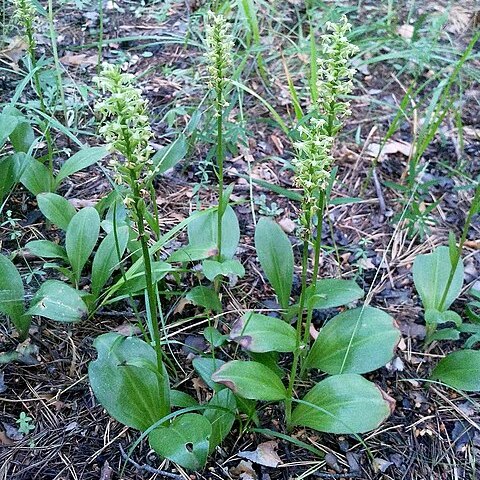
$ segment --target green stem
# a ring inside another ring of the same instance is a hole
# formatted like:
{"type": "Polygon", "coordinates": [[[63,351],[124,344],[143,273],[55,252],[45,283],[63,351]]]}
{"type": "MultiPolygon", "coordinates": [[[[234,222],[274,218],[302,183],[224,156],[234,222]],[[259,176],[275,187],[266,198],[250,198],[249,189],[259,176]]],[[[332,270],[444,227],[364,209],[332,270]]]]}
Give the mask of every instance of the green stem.
{"type": "Polygon", "coordinates": [[[59,91],[65,122],[67,122],[67,111],[65,99],[65,96],[62,79],[62,68],[59,59],[57,43],[57,38],[54,25],[53,0],[48,0],[48,18],[50,39],[51,43],[55,66],[56,75],[57,83],[57,87],[59,91]]]}
{"type": "MultiPolygon", "coordinates": [[[[25,29],[27,37],[28,49],[28,54],[30,61],[30,65],[33,72],[33,79],[36,92],[39,99],[41,112],[45,115],[47,115],[47,111],[39,76],[35,54],[36,44],[33,33],[33,25],[31,20],[28,20],[25,25],[25,29]]],[[[40,125],[44,132],[47,145],[49,168],[52,179],[52,185],[54,180],[53,173],[53,151],[51,133],[48,125],[42,121],[40,125]]]]}
{"type": "Polygon", "coordinates": [[[99,16],[99,33],[98,46],[97,69],[97,73],[99,73],[101,69],[102,58],[103,54],[102,49],[103,51],[103,43],[104,27],[103,22],[104,24],[104,19],[103,0],[98,0],[99,16]]]}
{"type": "MultiPolygon", "coordinates": [[[[302,326],[305,301],[307,287],[306,286],[308,267],[308,255],[310,232],[306,232],[307,237],[303,242],[302,265],[301,288],[297,317],[296,334],[296,348],[294,352],[287,391],[287,398],[285,402],[285,415],[287,430],[290,430],[292,426],[291,423],[292,405],[293,391],[296,378],[299,360],[302,352],[302,326]]],[[[311,224],[310,214],[306,214],[306,220],[307,226],[311,224]]]]}
{"type": "MultiPolygon", "coordinates": [[[[312,287],[314,290],[318,277],[320,261],[321,245],[323,229],[323,216],[325,205],[325,193],[321,191],[318,198],[317,221],[317,226],[314,247],[314,262],[312,280],[312,287]]],[[[313,314],[313,302],[309,302],[307,306],[307,316],[304,334],[303,342],[305,346],[309,343],[310,330],[313,314]]],[[[308,352],[306,347],[301,355],[303,360],[308,352]]],[[[302,364],[300,376],[303,376],[305,367],[306,365],[302,364]]]]}
{"type": "Polygon", "coordinates": [[[472,218],[477,211],[480,204],[480,182],[476,188],[475,194],[473,199],[466,219],[464,224],[461,238],[457,249],[456,254],[451,262],[451,268],[447,283],[443,292],[441,300],[439,307],[439,310],[442,311],[444,307],[448,293],[454,278],[456,270],[458,266],[461,256],[462,256],[463,246],[465,242],[471,222],[472,218]]]}
{"type": "Polygon", "coordinates": [[[157,320],[157,309],[152,270],[152,266],[144,224],[143,201],[140,195],[139,186],[136,180],[133,177],[132,182],[135,212],[137,217],[137,225],[144,263],[145,271],[145,276],[148,304],[154,343],[157,356],[157,365],[159,372],[162,372],[162,354],[159,328],[157,320]]]}
{"type": "Polygon", "coordinates": [[[223,170],[224,166],[223,133],[223,120],[222,101],[223,97],[221,89],[217,89],[217,159],[218,173],[219,191],[217,219],[217,249],[218,253],[217,255],[218,261],[221,261],[222,231],[222,221],[224,212],[223,201],[224,179],[224,174],[223,170]]]}

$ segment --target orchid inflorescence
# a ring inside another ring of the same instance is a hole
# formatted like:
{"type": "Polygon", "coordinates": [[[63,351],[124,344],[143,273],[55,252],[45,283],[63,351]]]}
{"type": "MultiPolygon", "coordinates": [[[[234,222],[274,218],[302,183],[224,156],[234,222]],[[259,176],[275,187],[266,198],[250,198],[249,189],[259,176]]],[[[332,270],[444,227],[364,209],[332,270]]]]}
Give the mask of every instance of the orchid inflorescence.
{"type": "Polygon", "coordinates": [[[117,157],[110,162],[116,173],[115,182],[132,186],[132,182],[145,186],[151,179],[154,172],[152,158],[153,148],[148,144],[153,134],[147,112],[147,102],[142,96],[142,91],[134,86],[135,75],[121,72],[118,66],[105,63],[99,75],[94,80],[102,91],[109,94],[96,103],[95,110],[102,118],[103,124],[100,128],[99,132],[106,140],[110,151],[120,153],[123,157],[123,162],[117,157]]]}
{"type": "Polygon", "coordinates": [[[297,156],[293,161],[296,185],[304,191],[301,219],[302,227],[308,232],[311,228],[311,221],[321,207],[317,201],[320,192],[324,192],[327,186],[334,160],[332,155],[332,151],[335,137],[342,125],[342,119],[351,114],[349,102],[341,97],[349,94],[353,88],[352,80],[355,70],[349,66],[349,58],[357,52],[358,48],[350,43],[346,36],[352,27],[344,16],[339,24],[327,22],[326,27],[329,32],[322,36],[322,57],[318,59],[318,75],[317,79],[318,101],[312,106],[310,119],[297,127],[298,139],[294,144],[297,156]]]}
{"type": "Polygon", "coordinates": [[[206,53],[207,65],[209,76],[209,86],[216,91],[216,103],[215,105],[217,112],[226,106],[223,101],[223,93],[228,81],[228,72],[232,66],[232,52],[234,45],[233,39],[229,32],[229,27],[228,23],[223,15],[213,13],[209,11],[206,29],[206,37],[207,49],[206,53]]]}

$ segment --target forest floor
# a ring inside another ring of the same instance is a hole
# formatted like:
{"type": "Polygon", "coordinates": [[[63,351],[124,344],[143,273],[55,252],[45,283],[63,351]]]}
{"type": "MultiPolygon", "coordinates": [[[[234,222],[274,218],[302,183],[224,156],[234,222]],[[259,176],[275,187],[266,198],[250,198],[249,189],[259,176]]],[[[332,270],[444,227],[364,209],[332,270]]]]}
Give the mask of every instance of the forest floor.
{"type": "MultiPolygon", "coordinates": [[[[275,469],[244,461],[238,455],[272,439],[257,433],[234,430],[225,443],[214,452],[205,471],[185,475],[167,461],[161,462],[144,441],[136,448],[129,463],[122,455],[138,437],[138,433],[114,421],[97,402],[88,383],[87,366],[96,357],[92,342],[101,332],[135,332],[135,314],[126,302],[114,305],[87,321],[70,326],[36,318],[28,341],[19,347],[11,329],[3,324],[0,329],[0,352],[18,351],[18,359],[0,367],[0,480],[92,480],[164,478],[156,469],[194,479],[299,479],[308,477],[329,478],[440,480],[480,478],[479,395],[464,395],[438,385],[424,382],[438,360],[463,342],[433,342],[425,351],[423,309],[413,286],[411,268],[415,256],[448,243],[448,231],[460,234],[472,194],[466,187],[480,175],[480,84],[465,73],[454,115],[448,114],[422,157],[424,169],[418,197],[389,185],[403,183],[417,132],[435,85],[425,86],[415,117],[404,117],[376,163],[374,159],[401,101],[412,82],[426,82],[439,67],[448,70],[468,44],[480,15],[469,2],[455,2],[455,9],[447,10],[447,2],[396,2],[391,24],[387,25],[388,2],[325,2],[319,9],[319,18],[334,10],[347,13],[365,50],[358,63],[352,106],[353,113],[336,144],[335,159],[338,170],[332,198],[359,198],[356,203],[330,205],[324,231],[321,276],[355,279],[375,305],[393,315],[403,335],[395,358],[384,368],[366,376],[396,400],[396,410],[380,428],[362,437],[326,435],[298,428],[293,436],[327,453],[323,460],[288,442],[275,442],[281,462],[275,469]],[[33,419],[34,430],[27,435],[20,433],[16,421],[22,411],[33,419]],[[399,217],[411,201],[419,203],[415,223],[399,217]],[[447,15],[431,46],[432,19],[447,15]],[[421,214],[437,201],[428,217],[421,214]]],[[[148,100],[157,145],[167,144],[185,126],[204,95],[202,50],[197,46],[203,35],[204,6],[193,2],[165,1],[151,6],[121,0],[105,3],[103,61],[122,63],[137,78],[148,100]]],[[[231,111],[226,128],[229,148],[226,166],[226,184],[234,184],[231,199],[240,222],[241,240],[237,256],[246,269],[245,278],[233,280],[223,290],[224,322],[232,322],[247,308],[277,309],[273,293],[263,278],[253,243],[255,222],[262,214],[275,218],[297,247],[296,233],[299,204],[248,179],[264,181],[288,189],[294,189],[291,141],[273,120],[265,105],[243,91],[237,91],[239,105],[231,111]]],[[[295,85],[306,86],[308,40],[300,39],[297,22],[303,10],[303,1],[279,2],[276,19],[262,1],[258,8],[266,34],[261,33],[266,71],[263,79],[253,56],[247,59],[243,83],[267,101],[284,120],[293,116],[286,71],[295,85]],[[304,42],[293,49],[292,38],[304,42]]],[[[83,142],[92,146],[100,144],[94,129],[91,88],[97,65],[98,3],[66,2],[56,17],[60,60],[66,71],[68,101],[72,127],[83,142]]],[[[217,203],[214,177],[206,159],[212,146],[210,129],[197,133],[184,160],[157,180],[156,187],[162,228],[169,229],[187,217],[192,210],[217,203]]],[[[172,347],[185,372],[179,381],[195,398],[204,399],[208,393],[191,368],[191,345],[202,348],[204,321],[193,306],[172,298],[164,307],[169,317],[169,331],[181,345],[172,347]]],[[[8,201],[9,216],[0,226],[0,251],[10,254],[32,239],[58,239],[61,232],[47,227],[33,197],[19,185],[8,201]]],[[[95,204],[112,189],[104,173],[107,162],[71,176],[61,186],[59,192],[77,207],[95,204]]],[[[0,62],[9,68],[0,71],[0,103],[8,103],[21,77],[20,59],[25,47],[14,28],[8,32],[11,43],[0,50],[0,62]]],[[[477,221],[469,230],[464,256],[466,277],[463,293],[453,309],[463,313],[467,292],[480,277],[480,226],[477,221]]],[[[49,277],[40,259],[17,256],[16,264],[34,287],[38,278],[49,277]]],[[[270,408],[262,412],[262,426],[278,430],[282,411],[270,408]]],[[[47,27],[40,21],[37,38],[41,53],[51,55],[47,27]]],[[[57,131],[55,141],[59,147],[58,166],[74,145],[57,131]]],[[[317,331],[325,318],[323,312],[314,319],[317,331]]],[[[472,71],[480,67],[478,56],[468,64],[472,71]]],[[[181,237],[164,252],[175,250],[185,239],[181,237]]],[[[28,90],[20,101],[28,102],[28,90]]]]}

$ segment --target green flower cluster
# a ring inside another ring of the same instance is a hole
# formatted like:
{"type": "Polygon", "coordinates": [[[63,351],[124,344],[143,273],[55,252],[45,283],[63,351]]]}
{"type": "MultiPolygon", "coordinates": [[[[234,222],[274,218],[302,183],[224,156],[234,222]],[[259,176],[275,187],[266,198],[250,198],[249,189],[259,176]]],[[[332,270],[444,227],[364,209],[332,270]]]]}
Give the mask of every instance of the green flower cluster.
{"type": "MultiPolygon", "coordinates": [[[[13,21],[25,29],[28,37],[30,37],[34,24],[37,18],[37,11],[33,4],[31,0],[13,0],[14,12],[13,17],[13,21]]],[[[32,38],[28,38],[29,42],[33,42],[33,35],[32,38]]],[[[34,48],[34,44],[29,47],[34,48]]]]}
{"type": "Polygon", "coordinates": [[[327,23],[328,33],[322,36],[322,58],[318,59],[318,69],[317,86],[319,98],[317,104],[313,106],[310,119],[305,124],[298,126],[297,131],[299,139],[293,145],[296,151],[296,157],[293,162],[296,175],[296,185],[303,190],[303,213],[300,219],[303,227],[309,232],[311,226],[311,221],[321,207],[318,201],[319,194],[326,189],[334,159],[332,153],[335,137],[342,125],[342,120],[351,113],[349,103],[341,97],[350,93],[353,88],[352,80],[355,70],[349,66],[349,58],[358,51],[357,47],[349,43],[346,35],[352,27],[344,16],[339,24],[327,23]]]}
{"type": "Polygon", "coordinates": [[[326,188],[330,174],[330,170],[334,160],[331,154],[333,145],[334,137],[326,134],[326,120],[322,118],[311,118],[306,125],[300,125],[297,129],[300,139],[293,144],[297,152],[297,156],[293,161],[296,171],[296,183],[304,192],[304,202],[308,205],[315,203],[315,199],[318,198],[318,192],[326,188]]]}
{"type": "Polygon", "coordinates": [[[216,90],[216,110],[220,110],[225,106],[222,101],[223,93],[228,81],[227,74],[232,66],[232,58],[231,53],[235,44],[229,32],[229,25],[223,15],[217,15],[213,12],[209,12],[208,17],[208,22],[206,26],[206,36],[207,50],[206,55],[209,78],[209,86],[216,90]]]}
{"type": "Polygon", "coordinates": [[[110,162],[116,173],[115,179],[117,183],[124,183],[131,186],[135,183],[147,184],[151,179],[154,172],[152,158],[153,148],[148,144],[153,134],[147,112],[147,101],[142,98],[142,90],[133,87],[135,76],[127,73],[122,73],[119,67],[111,64],[103,64],[102,72],[94,80],[102,91],[109,94],[96,103],[95,110],[102,118],[103,124],[98,132],[103,136],[107,143],[110,151],[120,153],[123,157],[123,162],[116,158],[110,162]]]}
{"type": "Polygon", "coordinates": [[[334,125],[329,125],[329,128],[333,128],[332,135],[341,127],[341,119],[351,114],[349,102],[339,97],[347,95],[353,90],[353,84],[352,80],[356,69],[350,67],[350,58],[358,52],[358,47],[350,43],[346,36],[351,29],[351,25],[344,15],[338,24],[327,22],[326,27],[329,32],[322,36],[322,57],[317,60],[318,68],[317,88],[319,96],[319,99],[317,107],[320,115],[329,116],[333,117],[334,125]]]}

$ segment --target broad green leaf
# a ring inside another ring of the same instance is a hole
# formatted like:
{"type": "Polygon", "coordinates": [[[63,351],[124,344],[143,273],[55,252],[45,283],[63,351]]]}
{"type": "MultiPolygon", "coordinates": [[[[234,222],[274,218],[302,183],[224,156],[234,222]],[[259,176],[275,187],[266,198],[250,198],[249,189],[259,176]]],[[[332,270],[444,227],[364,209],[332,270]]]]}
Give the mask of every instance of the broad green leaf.
{"type": "Polygon", "coordinates": [[[157,454],[174,462],[185,468],[195,471],[199,470],[205,465],[209,451],[209,443],[212,432],[212,427],[209,420],[204,416],[194,413],[187,413],[177,417],[169,426],[161,426],[151,431],[149,435],[149,440],[150,446],[154,449],[157,454]]]}
{"type": "MultiPolygon", "coordinates": [[[[192,248],[207,249],[217,245],[217,226],[218,219],[217,214],[217,210],[212,210],[203,215],[197,217],[189,223],[187,228],[189,244],[192,248]]],[[[240,238],[240,231],[237,217],[233,209],[228,205],[222,218],[222,257],[227,258],[232,258],[236,251],[240,238]]]]}
{"type": "Polygon", "coordinates": [[[215,290],[209,287],[199,285],[193,288],[186,294],[185,298],[191,302],[195,305],[204,307],[205,309],[217,312],[222,312],[222,306],[217,293],[215,290]]]}
{"type": "Polygon", "coordinates": [[[29,242],[25,245],[25,249],[29,251],[29,253],[38,257],[45,258],[59,258],[67,261],[68,259],[65,249],[61,246],[53,242],[46,240],[36,240],[29,242]]]}
{"type": "Polygon", "coordinates": [[[95,340],[94,345],[98,353],[98,358],[89,365],[88,371],[90,383],[96,398],[113,418],[125,425],[144,431],[170,413],[170,392],[167,372],[164,368],[161,376],[156,370],[156,352],[151,346],[139,338],[125,337],[115,333],[108,333],[100,336],[95,340]],[[152,366],[152,368],[144,368],[131,365],[135,359],[140,366],[139,360],[152,366]]]}
{"type": "Polygon", "coordinates": [[[66,231],[70,222],[77,212],[71,203],[63,197],[54,193],[42,193],[37,196],[37,200],[38,206],[43,215],[51,222],[63,230],[66,231]]]}
{"type": "Polygon", "coordinates": [[[480,350],[458,350],[448,355],[440,361],[432,373],[432,378],[437,379],[450,386],[457,389],[467,391],[480,391],[480,350]]]}
{"type": "Polygon", "coordinates": [[[394,354],[395,349],[400,339],[400,333],[391,316],[381,310],[368,306],[345,311],[331,319],[321,330],[306,360],[307,368],[317,368],[329,374],[352,373],[365,373],[381,367],[390,361],[394,354]]]}
{"type": "Polygon", "coordinates": [[[26,338],[31,320],[30,316],[25,314],[24,300],[25,296],[23,283],[20,275],[13,263],[5,256],[0,254],[0,311],[10,318],[18,331],[22,339],[26,338]]]}
{"type": "Polygon", "coordinates": [[[92,294],[98,298],[102,288],[106,283],[120,263],[126,248],[129,236],[129,230],[126,225],[117,229],[117,234],[113,231],[108,234],[101,242],[94,257],[92,265],[91,286],[92,294]]]}
{"type": "Polygon", "coordinates": [[[0,159],[0,208],[3,200],[8,194],[15,183],[15,167],[13,158],[11,156],[7,156],[0,159]]]}
{"type": "Polygon", "coordinates": [[[458,326],[462,324],[462,319],[459,314],[455,312],[450,310],[446,310],[441,312],[437,310],[433,309],[427,309],[425,312],[425,320],[427,324],[434,325],[439,325],[439,324],[451,322],[458,326]]]}
{"type": "MultiPolygon", "coordinates": [[[[134,273],[127,271],[125,276],[126,280],[126,283],[123,277],[118,281],[114,288],[116,295],[116,299],[123,296],[136,295],[140,293],[143,293],[146,288],[146,282],[145,273],[143,269],[143,263],[142,265],[142,269],[134,273]]],[[[153,283],[158,282],[166,276],[168,272],[172,271],[172,266],[168,263],[160,261],[156,262],[156,261],[151,264],[152,270],[153,283]]]]}
{"type": "Polygon", "coordinates": [[[216,328],[212,327],[206,327],[203,332],[203,335],[206,340],[212,345],[216,348],[221,346],[225,344],[229,336],[221,334],[216,328]]]}
{"type": "Polygon", "coordinates": [[[80,280],[82,270],[94,248],[99,236],[100,224],[100,218],[98,212],[92,207],[86,207],[79,211],[71,220],[66,231],[65,244],[67,253],[76,281],[80,280]]]}
{"type": "Polygon", "coordinates": [[[170,403],[172,407],[176,407],[185,408],[199,405],[198,402],[191,396],[181,391],[175,390],[170,390],[170,403]]]}
{"type": "Polygon", "coordinates": [[[16,152],[20,152],[27,153],[35,139],[34,131],[30,124],[26,121],[19,121],[15,128],[9,137],[12,144],[16,152]]]}
{"type": "Polygon", "coordinates": [[[65,283],[57,280],[46,280],[36,293],[34,297],[27,313],[31,315],[37,315],[57,321],[67,323],[76,322],[85,319],[88,313],[87,308],[78,291],[65,283]]]}
{"type": "Polygon", "coordinates": [[[20,181],[32,194],[36,196],[41,193],[45,192],[49,192],[53,190],[52,177],[50,172],[47,167],[38,161],[32,158],[27,156],[28,160],[24,167],[23,173],[20,179],[20,181]]]}
{"type": "Polygon", "coordinates": [[[210,422],[212,427],[212,433],[210,437],[209,452],[212,452],[223,441],[230,431],[235,420],[236,403],[234,393],[228,389],[223,389],[215,394],[208,404],[209,406],[216,407],[224,407],[221,409],[217,408],[213,408],[205,410],[204,415],[210,422]]]}
{"type": "Polygon", "coordinates": [[[217,255],[218,253],[216,245],[212,245],[195,247],[188,245],[173,252],[168,258],[168,262],[193,262],[206,259],[217,255]]]}
{"type": "Polygon", "coordinates": [[[363,297],[364,291],[358,286],[356,282],[352,280],[332,279],[321,279],[316,282],[315,289],[309,288],[307,292],[307,305],[310,304],[315,309],[327,309],[346,305],[363,297]]]}
{"type": "Polygon", "coordinates": [[[279,352],[273,351],[259,353],[250,351],[249,354],[251,360],[258,362],[264,365],[277,375],[281,380],[285,375],[285,371],[280,367],[279,362],[280,358],[279,357],[279,352]]]}
{"type": "Polygon", "coordinates": [[[302,404],[296,407],[292,415],[292,424],[309,427],[322,432],[341,434],[363,433],[377,428],[392,412],[394,408],[394,400],[389,397],[374,384],[368,381],[359,375],[353,374],[343,374],[329,377],[315,385],[305,396],[302,404]]]}
{"type": "Polygon", "coordinates": [[[260,353],[273,351],[278,352],[293,352],[297,347],[296,330],[290,325],[280,319],[271,317],[256,313],[250,312],[235,322],[231,329],[230,338],[239,344],[248,351],[260,353]]]}
{"type": "Polygon", "coordinates": [[[202,269],[205,277],[211,281],[214,281],[215,278],[220,275],[225,276],[231,275],[235,275],[242,278],[245,274],[245,270],[242,264],[238,260],[234,259],[227,259],[220,262],[213,260],[204,260],[202,264],[202,269]]]}
{"type": "Polygon", "coordinates": [[[188,145],[185,135],[182,134],[169,145],[165,146],[158,150],[152,158],[155,168],[156,174],[161,174],[172,168],[187,155],[188,145]]]}
{"type": "Polygon", "coordinates": [[[226,363],[215,372],[211,377],[213,381],[224,385],[237,394],[248,399],[268,401],[273,401],[284,400],[287,395],[286,389],[277,375],[271,370],[262,364],[254,361],[244,361],[234,360],[226,363]]]}
{"type": "Polygon", "coordinates": [[[15,129],[18,123],[18,119],[16,117],[5,112],[0,113],[0,148],[3,146],[10,135],[15,129]]]}
{"type": "Polygon", "coordinates": [[[223,361],[215,358],[209,357],[195,357],[192,362],[193,367],[198,374],[205,383],[213,390],[218,391],[224,388],[222,384],[216,384],[211,378],[214,372],[226,363],[223,361]]]}
{"type": "Polygon", "coordinates": [[[288,238],[279,225],[267,218],[261,218],[257,225],[255,232],[255,246],[260,263],[267,278],[276,292],[281,307],[285,309],[288,307],[293,281],[293,267],[294,263],[292,247],[288,238]]]}
{"type": "Polygon", "coordinates": [[[428,339],[431,343],[431,341],[446,340],[459,340],[460,338],[460,331],[455,328],[444,328],[435,331],[430,335],[429,335],[428,339]]]}
{"type": "Polygon", "coordinates": [[[462,260],[459,261],[443,306],[440,305],[448,280],[452,267],[450,262],[449,247],[441,246],[435,249],[432,253],[424,255],[418,255],[415,259],[413,266],[413,279],[417,290],[421,298],[425,310],[433,309],[442,311],[447,310],[452,303],[459,296],[463,284],[464,268],[462,260]]]}
{"type": "Polygon", "coordinates": [[[63,179],[79,171],[88,167],[102,159],[108,154],[108,150],[104,147],[87,147],[77,152],[64,163],[60,169],[55,179],[57,187],[63,179]]]}

